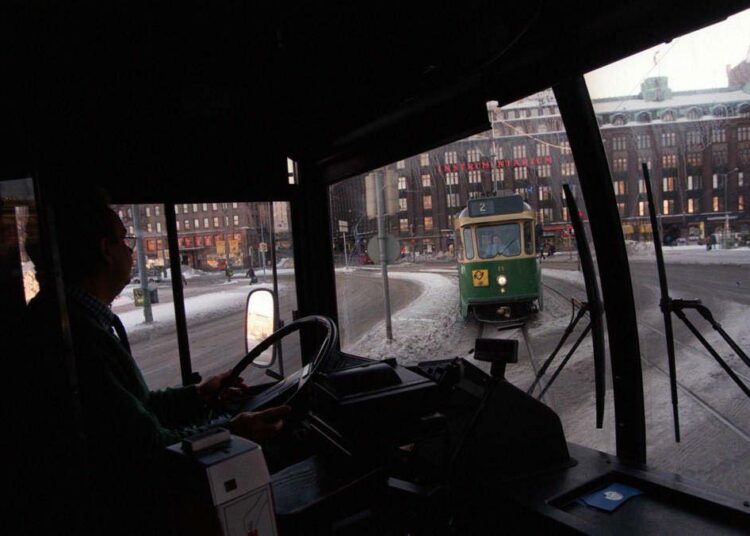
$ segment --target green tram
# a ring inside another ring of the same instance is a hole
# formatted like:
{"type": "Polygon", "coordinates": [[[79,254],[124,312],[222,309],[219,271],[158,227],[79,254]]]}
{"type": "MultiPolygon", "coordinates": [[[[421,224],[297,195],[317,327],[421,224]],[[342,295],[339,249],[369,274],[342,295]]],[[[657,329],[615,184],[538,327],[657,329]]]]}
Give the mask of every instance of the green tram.
{"type": "Polygon", "coordinates": [[[540,309],[542,304],[540,267],[536,252],[535,233],[536,213],[517,193],[504,196],[471,200],[455,220],[455,239],[459,268],[459,286],[462,317],[468,318],[471,310],[479,321],[493,321],[523,317],[540,309]]]}

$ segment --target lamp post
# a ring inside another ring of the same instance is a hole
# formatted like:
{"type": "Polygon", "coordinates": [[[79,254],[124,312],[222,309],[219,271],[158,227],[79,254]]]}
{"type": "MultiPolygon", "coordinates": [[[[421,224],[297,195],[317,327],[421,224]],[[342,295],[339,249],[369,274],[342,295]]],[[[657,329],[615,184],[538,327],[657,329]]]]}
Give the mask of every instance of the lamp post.
{"type": "Polygon", "coordinates": [[[724,204],[725,214],[724,237],[724,243],[723,247],[728,249],[729,239],[729,234],[730,230],[729,221],[728,193],[729,183],[729,178],[730,174],[740,172],[739,168],[735,168],[727,173],[725,178],[724,191],[724,204]]]}

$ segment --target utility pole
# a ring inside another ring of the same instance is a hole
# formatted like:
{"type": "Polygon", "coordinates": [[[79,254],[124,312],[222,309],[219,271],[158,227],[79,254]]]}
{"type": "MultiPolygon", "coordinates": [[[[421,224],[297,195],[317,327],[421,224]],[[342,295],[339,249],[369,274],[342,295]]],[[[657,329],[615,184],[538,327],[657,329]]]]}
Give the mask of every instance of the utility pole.
{"type": "Polygon", "coordinates": [[[144,319],[145,323],[153,323],[153,317],[148,286],[148,276],[145,265],[145,259],[144,252],[142,231],[140,223],[140,215],[139,206],[134,204],[131,208],[133,215],[133,224],[136,238],[137,264],[141,290],[143,294],[143,305],[144,319]]]}
{"type": "Polygon", "coordinates": [[[388,341],[392,341],[391,310],[390,305],[388,276],[387,265],[387,237],[385,231],[385,202],[384,183],[385,167],[381,172],[375,174],[376,186],[378,237],[381,269],[384,289],[385,318],[386,336],[388,341]]]}

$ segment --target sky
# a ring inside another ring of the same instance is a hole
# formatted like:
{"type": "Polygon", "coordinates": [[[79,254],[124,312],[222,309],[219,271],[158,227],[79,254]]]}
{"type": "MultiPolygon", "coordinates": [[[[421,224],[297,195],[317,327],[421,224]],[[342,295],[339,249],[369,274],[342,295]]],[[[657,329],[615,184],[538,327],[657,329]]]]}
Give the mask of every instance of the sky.
{"type": "Polygon", "coordinates": [[[750,46],[750,10],[746,10],[728,18],[724,21],[651,48],[588,74],[586,79],[592,98],[600,98],[639,94],[640,84],[645,78],[655,76],[669,76],[669,87],[674,91],[723,87],[727,86],[726,65],[734,66],[748,58],[750,46]]]}

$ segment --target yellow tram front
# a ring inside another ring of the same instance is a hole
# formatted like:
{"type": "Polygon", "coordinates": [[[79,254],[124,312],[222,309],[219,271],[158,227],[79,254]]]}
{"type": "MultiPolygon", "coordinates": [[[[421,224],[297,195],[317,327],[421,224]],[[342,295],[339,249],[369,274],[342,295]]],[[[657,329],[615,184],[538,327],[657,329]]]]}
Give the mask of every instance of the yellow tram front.
{"type": "Polygon", "coordinates": [[[458,253],[461,314],[466,319],[472,310],[479,320],[493,320],[522,317],[536,310],[540,299],[540,268],[536,253],[535,232],[536,214],[518,194],[471,200],[455,220],[456,244],[458,253]]]}

